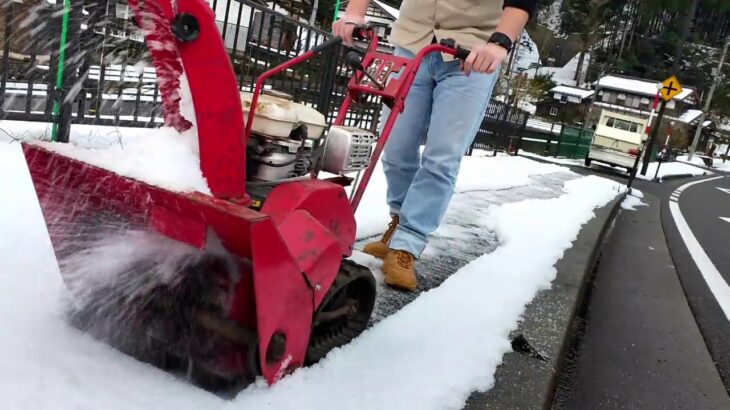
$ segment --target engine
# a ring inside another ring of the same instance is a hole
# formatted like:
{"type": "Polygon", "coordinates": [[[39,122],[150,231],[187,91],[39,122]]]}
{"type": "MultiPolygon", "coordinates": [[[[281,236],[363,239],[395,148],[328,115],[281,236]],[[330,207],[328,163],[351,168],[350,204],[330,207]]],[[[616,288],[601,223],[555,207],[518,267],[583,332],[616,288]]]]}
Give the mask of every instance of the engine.
{"type": "MultiPolygon", "coordinates": [[[[325,138],[326,118],[313,108],[294,102],[290,96],[282,93],[266,90],[259,98],[252,127],[252,134],[247,147],[247,173],[249,180],[269,183],[302,177],[308,174],[316,167],[325,172],[341,175],[359,171],[368,166],[376,138],[372,133],[358,128],[338,126],[331,126],[325,138]]],[[[252,93],[242,93],[242,100],[245,119],[251,108],[252,93]]]]}

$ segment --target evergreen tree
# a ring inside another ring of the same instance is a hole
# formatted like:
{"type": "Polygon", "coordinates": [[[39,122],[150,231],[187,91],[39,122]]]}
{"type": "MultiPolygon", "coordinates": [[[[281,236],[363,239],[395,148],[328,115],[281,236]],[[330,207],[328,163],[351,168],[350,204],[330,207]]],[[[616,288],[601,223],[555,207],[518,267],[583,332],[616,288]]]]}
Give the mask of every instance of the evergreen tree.
{"type": "Polygon", "coordinates": [[[610,20],[610,13],[613,3],[620,3],[622,0],[565,0],[563,4],[562,22],[561,31],[565,34],[579,34],[581,45],[580,53],[575,76],[576,87],[580,85],[586,53],[590,50],[591,45],[598,41],[604,33],[603,29],[610,20]]]}

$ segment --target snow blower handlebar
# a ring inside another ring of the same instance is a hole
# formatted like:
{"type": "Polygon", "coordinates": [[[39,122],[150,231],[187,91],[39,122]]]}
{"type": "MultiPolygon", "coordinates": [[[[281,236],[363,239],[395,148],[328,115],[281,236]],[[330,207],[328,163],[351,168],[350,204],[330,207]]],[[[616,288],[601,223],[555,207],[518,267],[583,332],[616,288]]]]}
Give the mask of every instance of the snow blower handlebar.
{"type": "Polygon", "coordinates": [[[381,97],[383,102],[392,110],[383,127],[368,166],[365,170],[352,198],[351,203],[353,210],[357,209],[377,163],[398,116],[403,111],[405,104],[405,99],[415,79],[419,67],[424,58],[431,53],[439,52],[451,55],[459,59],[466,59],[471,51],[460,47],[453,40],[445,39],[438,44],[432,44],[425,47],[412,60],[377,52],[377,36],[372,36],[371,41],[371,46],[362,61],[357,75],[351,79],[348,89],[348,94],[339,111],[338,117],[334,124],[339,125],[344,124],[345,116],[353,101],[360,101],[363,95],[375,95],[381,97]],[[390,76],[397,72],[398,76],[390,76]]]}
{"type": "MultiPolygon", "coordinates": [[[[315,46],[303,54],[279,65],[265,72],[258,77],[255,86],[252,98],[250,111],[249,111],[244,134],[245,142],[249,140],[251,133],[252,126],[256,111],[257,104],[265,83],[271,77],[308,60],[327,50],[340,45],[344,41],[340,36],[335,36],[322,43],[315,46]]],[[[360,25],[355,28],[354,35],[362,39],[377,38],[374,34],[371,27],[366,25],[360,25]]]]}

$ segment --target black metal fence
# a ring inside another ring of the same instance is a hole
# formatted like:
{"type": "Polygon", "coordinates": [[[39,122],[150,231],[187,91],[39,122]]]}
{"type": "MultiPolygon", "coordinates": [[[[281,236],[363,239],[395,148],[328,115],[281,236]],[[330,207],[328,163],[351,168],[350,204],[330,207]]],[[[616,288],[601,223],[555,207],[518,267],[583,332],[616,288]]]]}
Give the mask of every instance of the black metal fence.
{"type": "MultiPolygon", "coordinates": [[[[32,6],[11,2],[3,2],[0,11],[2,53],[0,57],[0,118],[31,121],[53,121],[52,108],[55,100],[70,106],[70,122],[82,124],[149,127],[162,125],[161,97],[155,72],[142,37],[125,5],[117,4],[115,0],[102,0],[95,2],[74,2],[70,15],[63,86],[59,91],[55,89],[61,32],[62,6],[40,2],[32,6]]],[[[216,13],[217,23],[229,52],[242,91],[252,91],[257,77],[266,70],[297,55],[327,40],[330,34],[246,0],[213,0],[211,4],[216,13]]],[[[332,119],[337,115],[337,108],[344,98],[347,82],[352,74],[343,61],[343,51],[335,48],[270,80],[267,87],[288,93],[297,101],[311,105],[332,119]]],[[[372,100],[358,105],[348,114],[346,124],[374,128],[381,108],[378,101],[372,100]]]]}
{"type": "MultiPolygon", "coordinates": [[[[1,1],[0,9],[0,119],[58,122],[62,129],[69,129],[71,123],[135,127],[154,127],[162,125],[161,97],[156,75],[143,39],[127,6],[116,0],[73,1],[70,14],[63,87],[56,89],[63,6],[40,1],[32,4],[1,1]],[[53,115],[54,101],[62,107],[59,118],[53,115]]],[[[252,91],[257,77],[268,69],[296,56],[329,38],[329,34],[249,0],[210,0],[220,32],[228,49],[241,91],[252,91]]],[[[335,48],[272,78],[266,86],[290,94],[295,100],[312,106],[333,120],[346,93],[348,80],[353,73],[344,63],[343,48],[335,48]]],[[[527,114],[492,100],[474,144],[483,144],[494,138],[506,138],[524,129],[527,114]]],[[[371,99],[353,107],[348,114],[345,124],[375,130],[381,109],[379,101],[371,99]]]]}
{"type": "Polygon", "coordinates": [[[521,138],[524,132],[530,114],[515,107],[499,101],[491,100],[488,107],[481,125],[472,145],[469,154],[474,148],[492,151],[511,151],[520,148],[521,138]]]}

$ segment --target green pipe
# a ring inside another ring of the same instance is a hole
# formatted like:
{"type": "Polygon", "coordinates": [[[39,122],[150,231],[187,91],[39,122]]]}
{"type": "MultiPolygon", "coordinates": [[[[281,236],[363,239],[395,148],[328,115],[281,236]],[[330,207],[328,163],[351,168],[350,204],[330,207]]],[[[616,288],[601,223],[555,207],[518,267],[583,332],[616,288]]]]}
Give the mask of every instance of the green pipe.
{"type": "MultiPolygon", "coordinates": [[[[63,87],[67,39],[68,35],[68,28],[70,9],[70,0],[64,0],[64,12],[62,22],[62,27],[60,43],[59,58],[56,83],[56,90],[58,94],[63,87]]],[[[58,118],[60,110],[60,105],[57,97],[54,102],[53,111],[53,125],[51,139],[55,143],[58,138],[58,118]]]]}
{"type": "Polygon", "coordinates": [[[334,9],[334,13],[333,22],[337,21],[339,13],[341,2],[340,0],[336,0],[335,8],[334,9]]]}

